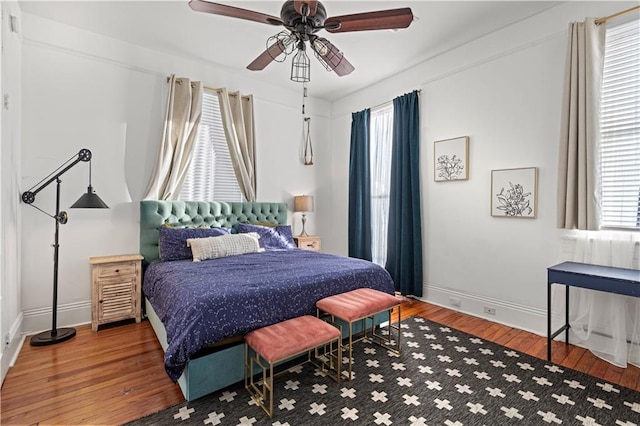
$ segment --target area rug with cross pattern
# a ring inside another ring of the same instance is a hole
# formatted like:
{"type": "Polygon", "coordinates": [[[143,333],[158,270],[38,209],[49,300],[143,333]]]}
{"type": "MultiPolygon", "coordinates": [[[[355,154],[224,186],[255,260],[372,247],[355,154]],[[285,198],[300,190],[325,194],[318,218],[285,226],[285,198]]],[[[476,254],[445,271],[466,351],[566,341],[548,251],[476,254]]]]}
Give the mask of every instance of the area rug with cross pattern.
{"type": "Polygon", "coordinates": [[[336,383],[309,363],[291,368],[274,379],[274,413],[272,419],[253,401],[241,382],[191,402],[186,402],[129,423],[130,426],[179,424],[296,426],[342,424],[367,425],[491,425],[509,424],[532,425],[640,425],[640,393],[527,355],[419,317],[412,317],[402,322],[402,353],[398,355],[372,343],[364,341],[354,344],[353,359],[353,380],[336,383]]]}

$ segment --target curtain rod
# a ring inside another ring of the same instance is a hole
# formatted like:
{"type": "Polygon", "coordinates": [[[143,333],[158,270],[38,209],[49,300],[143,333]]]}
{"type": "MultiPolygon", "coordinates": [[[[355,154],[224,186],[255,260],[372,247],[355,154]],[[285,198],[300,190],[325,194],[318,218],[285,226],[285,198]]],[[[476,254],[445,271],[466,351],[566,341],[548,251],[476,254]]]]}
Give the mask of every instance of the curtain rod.
{"type": "MultiPolygon", "coordinates": [[[[217,93],[221,93],[222,91],[222,89],[218,88],[213,88],[208,86],[204,86],[204,89],[207,90],[212,91],[217,93]]],[[[237,93],[228,93],[228,95],[232,97],[236,97],[238,96],[237,93]]]]}
{"type": "MultiPolygon", "coordinates": [[[[370,110],[379,109],[385,107],[393,102],[393,100],[391,100],[381,103],[369,108],[370,110]]],[[[413,91],[415,91],[419,93],[421,93],[421,89],[417,89],[413,91]]]]}
{"type": "MultiPolygon", "coordinates": [[[[203,86],[204,89],[207,90],[213,91],[217,93],[219,93],[223,90],[219,88],[215,88],[207,86],[203,86]]],[[[178,84],[182,84],[183,83],[182,79],[178,78],[177,77],[176,81],[178,84]]],[[[229,96],[233,97],[237,97],[238,95],[235,93],[229,93],[229,96]]],[[[167,83],[169,82],[171,78],[169,77],[166,78],[167,83]]]]}
{"type": "Polygon", "coordinates": [[[390,104],[391,106],[393,102],[394,101],[390,100],[374,106],[369,108],[371,111],[381,109],[388,107],[390,104]]]}
{"type": "Polygon", "coordinates": [[[606,23],[608,20],[613,19],[626,14],[640,9],[640,6],[636,6],[629,9],[601,18],[595,20],[595,24],[597,25],[601,25],[602,23],[606,23]]]}
{"type": "MultiPolygon", "coordinates": [[[[179,78],[177,78],[175,79],[176,83],[181,85],[183,84],[183,80],[179,78]]],[[[171,77],[167,77],[166,80],[167,83],[169,83],[171,79],[171,77]]],[[[192,86],[193,88],[193,83],[192,86]]]]}

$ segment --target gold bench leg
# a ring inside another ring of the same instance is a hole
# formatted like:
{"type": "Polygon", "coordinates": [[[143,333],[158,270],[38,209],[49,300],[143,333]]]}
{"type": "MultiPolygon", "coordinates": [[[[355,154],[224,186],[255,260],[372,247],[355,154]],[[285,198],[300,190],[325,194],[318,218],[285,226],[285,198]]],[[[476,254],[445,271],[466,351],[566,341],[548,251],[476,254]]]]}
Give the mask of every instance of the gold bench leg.
{"type": "Polygon", "coordinates": [[[399,355],[401,352],[401,308],[402,307],[398,306],[398,313],[397,318],[398,320],[396,324],[393,324],[391,320],[393,308],[386,311],[388,316],[388,333],[386,336],[375,332],[375,326],[370,335],[376,339],[371,339],[371,341],[399,355]],[[395,331],[395,344],[393,345],[391,344],[392,336],[392,331],[395,331]]]}
{"type": "Polygon", "coordinates": [[[340,383],[342,372],[342,352],[341,337],[322,346],[322,353],[319,346],[314,349],[314,358],[311,357],[311,351],[309,351],[308,357],[308,361],[321,371],[338,383],[340,383]],[[334,341],[335,343],[335,350],[334,347],[334,341]]]}
{"type": "Polygon", "coordinates": [[[352,365],[353,357],[352,353],[353,345],[353,328],[352,330],[353,323],[349,321],[348,328],[348,349],[347,353],[348,361],[347,359],[348,365],[348,373],[347,380],[352,380],[352,365]]]}
{"type": "MultiPolygon", "coordinates": [[[[261,407],[271,419],[273,415],[274,385],[274,363],[268,363],[263,359],[259,353],[252,349],[254,356],[249,356],[249,345],[245,344],[245,388],[257,405],[261,407]],[[262,375],[261,385],[255,382],[254,369],[256,365],[259,367],[262,375]]],[[[319,354],[318,347],[307,350],[307,360],[301,363],[309,362],[323,371],[327,370],[327,375],[339,383],[342,369],[342,353],[341,338],[337,338],[321,346],[329,345],[328,358],[328,362],[315,363],[319,354]],[[336,373],[332,375],[329,370],[335,369],[336,373]],[[312,359],[311,354],[313,350],[316,359],[312,359]],[[335,341],[337,349],[333,350],[333,343],[335,341]],[[338,355],[333,355],[335,350],[338,355]]],[[[293,367],[290,367],[278,373],[280,374],[288,371],[293,367]]],[[[283,359],[275,362],[285,361],[283,359]]],[[[291,356],[294,357],[303,353],[291,356]]]]}
{"type": "MultiPolygon", "coordinates": [[[[361,340],[367,340],[393,352],[399,355],[401,351],[401,308],[398,306],[397,324],[393,324],[391,320],[393,308],[373,314],[373,315],[350,322],[347,322],[348,326],[348,330],[347,343],[344,345],[342,337],[340,341],[342,352],[347,358],[347,370],[344,379],[349,381],[352,380],[353,344],[361,340]],[[375,315],[386,312],[388,316],[389,331],[386,336],[376,333],[375,328],[375,315]],[[357,321],[362,321],[362,336],[355,340],[353,336],[353,323],[357,321]],[[391,344],[392,334],[395,334],[395,345],[391,344]],[[371,320],[371,327],[368,326],[368,320],[371,320]]],[[[342,328],[341,324],[337,322],[338,317],[328,314],[325,320],[339,329],[342,336],[342,328]]],[[[317,308],[317,317],[320,318],[323,312],[317,308]]]]}
{"type": "Polygon", "coordinates": [[[262,363],[260,355],[254,351],[255,356],[249,356],[249,349],[247,344],[245,344],[245,388],[249,393],[258,406],[260,406],[267,414],[271,418],[273,414],[273,364],[269,362],[267,374],[267,366],[262,363]],[[253,371],[254,371],[254,363],[260,367],[262,375],[262,385],[255,382],[253,371]],[[269,405],[267,406],[267,399],[269,405]]]}

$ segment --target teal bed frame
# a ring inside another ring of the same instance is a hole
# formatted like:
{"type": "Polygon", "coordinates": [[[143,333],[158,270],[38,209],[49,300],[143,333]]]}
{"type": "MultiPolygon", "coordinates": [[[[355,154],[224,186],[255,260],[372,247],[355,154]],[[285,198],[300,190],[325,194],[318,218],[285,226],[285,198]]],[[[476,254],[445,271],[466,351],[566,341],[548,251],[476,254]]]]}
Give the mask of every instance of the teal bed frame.
{"type": "MultiPolygon", "coordinates": [[[[287,211],[286,203],[246,202],[219,202],[157,201],[145,200],[140,202],[140,252],[144,257],[143,266],[159,259],[158,238],[159,234],[158,229],[166,223],[173,226],[196,226],[231,227],[237,223],[258,222],[268,222],[276,224],[287,224],[287,211]]],[[[206,354],[190,359],[178,383],[186,400],[191,401],[240,381],[244,381],[244,344],[241,336],[237,336],[214,345],[206,354]]],[[[144,298],[146,314],[164,351],[168,346],[165,327],[148,300],[144,298]]],[[[379,324],[388,319],[382,315],[375,318],[375,323],[379,324]]],[[[360,332],[363,327],[354,325],[354,333],[360,332]]],[[[343,327],[343,338],[347,333],[347,327],[343,327]]]]}

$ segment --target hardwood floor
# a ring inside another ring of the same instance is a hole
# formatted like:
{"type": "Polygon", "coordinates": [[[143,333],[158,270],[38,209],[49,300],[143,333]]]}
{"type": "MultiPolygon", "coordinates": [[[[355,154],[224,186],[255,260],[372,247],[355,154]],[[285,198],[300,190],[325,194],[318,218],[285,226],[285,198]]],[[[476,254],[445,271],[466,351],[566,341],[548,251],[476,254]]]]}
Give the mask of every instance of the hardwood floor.
{"type": "MultiPolygon", "coordinates": [[[[148,321],[102,329],[96,333],[91,331],[90,325],[79,327],[77,336],[70,341],[47,347],[33,347],[25,343],[14,366],[9,371],[0,392],[1,425],[60,424],[68,425],[77,424],[108,425],[121,424],[175,405],[184,400],[178,386],[172,383],[164,371],[162,350],[148,321]]],[[[546,338],[427,303],[406,299],[402,305],[402,317],[406,318],[417,315],[540,358],[546,359],[546,338]]],[[[558,342],[553,342],[553,361],[558,364],[584,372],[622,386],[640,391],[640,368],[632,366],[625,369],[614,366],[596,357],[584,349],[558,342]]]]}

